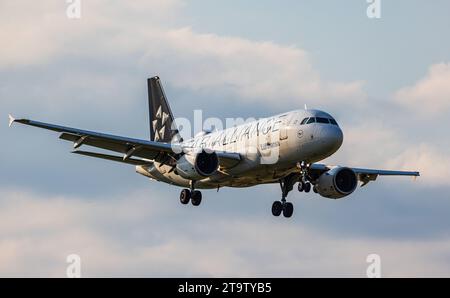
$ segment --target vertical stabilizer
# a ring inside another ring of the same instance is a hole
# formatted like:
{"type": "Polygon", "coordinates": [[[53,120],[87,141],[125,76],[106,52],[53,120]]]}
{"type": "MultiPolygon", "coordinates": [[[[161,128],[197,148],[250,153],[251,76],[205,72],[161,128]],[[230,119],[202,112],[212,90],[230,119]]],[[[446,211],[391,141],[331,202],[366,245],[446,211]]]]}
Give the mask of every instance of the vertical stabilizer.
{"type": "Polygon", "coordinates": [[[166,97],[159,77],[153,77],[148,79],[148,92],[150,123],[150,140],[160,142],[171,142],[174,136],[178,134],[178,130],[171,128],[175,128],[174,119],[173,115],[166,97]]]}

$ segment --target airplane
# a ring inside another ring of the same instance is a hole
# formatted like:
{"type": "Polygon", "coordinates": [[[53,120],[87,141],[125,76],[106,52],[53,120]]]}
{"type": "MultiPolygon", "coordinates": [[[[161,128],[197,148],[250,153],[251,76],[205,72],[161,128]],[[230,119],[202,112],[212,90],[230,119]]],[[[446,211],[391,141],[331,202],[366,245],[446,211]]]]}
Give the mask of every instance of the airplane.
{"type": "Polygon", "coordinates": [[[219,189],[223,187],[243,188],[263,184],[279,184],[281,189],[281,199],[272,203],[272,215],[289,218],[293,215],[294,205],[286,200],[288,194],[298,182],[298,191],[307,193],[312,190],[320,196],[331,199],[341,199],[353,193],[359,184],[364,185],[376,180],[378,176],[420,176],[418,171],[398,171],[356,168],[317,163],[337,152],[343,142],[343,132],[334,118],[329,114],[323,111],[305,108],[288,112],[218,131],[204,130],[186,141],[181,137],[161,83],[158,76],[147,79],[150,126],[150,140],[144,140],[107,134],[24,119],[16,119],[9,114],[9,127],[14,123],[19,123],[58,132],[60,139],[72,142],[75,154],[134,165],[137,173],[154,180],[181,187],[179,199],[184,206],[190,202],[195,206],[199,206],[202,200],[200,189],[219,189]],[[113,155],[95,151],[83,151],[78,149],[82,146],[89,146],[121,154],[113,155]]]}

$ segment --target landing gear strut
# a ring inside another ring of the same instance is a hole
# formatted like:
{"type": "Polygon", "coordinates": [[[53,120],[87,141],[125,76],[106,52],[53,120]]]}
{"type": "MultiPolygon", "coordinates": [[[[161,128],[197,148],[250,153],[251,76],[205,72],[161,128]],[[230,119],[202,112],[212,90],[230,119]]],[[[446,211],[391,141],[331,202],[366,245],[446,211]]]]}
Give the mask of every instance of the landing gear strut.
{"type": "Polygon", "coordinates": [[[293,204],[290,202],[286,202],[286,198],[289,192],[293,189],[293,185],[297,182],[295,174],[292,174],[280,180],[280,185],[282,192],[282,197],[281,201],[275,201],[272,206],[272,214],[275,216],[280,216],[282,212],[284,217],[289,218],[293,215],[293,204]]]}
{"type": "Polygon", "coordinates": [[[308,180],[308,176],[309,164],[305,163],[307,162],[302,161],[301,163],[297,163],[297,166],[300,170],[300,180],[298,186],[298,190],[299,192],[303,192],[303,191],[307,193],[310,192],[311,188],[311,184],[308,180]]]}
{"type": "Polygon", "coordinates": [[[194,187],[195,183],[191,181],[191,189],[183,189],[180,194],[180,202],[185,205],[189,203],[190,200],[192,204],[194,206],[198,206],[201,204],[202,198],[202,194],[199,190],[194,190],[194,187]]]}

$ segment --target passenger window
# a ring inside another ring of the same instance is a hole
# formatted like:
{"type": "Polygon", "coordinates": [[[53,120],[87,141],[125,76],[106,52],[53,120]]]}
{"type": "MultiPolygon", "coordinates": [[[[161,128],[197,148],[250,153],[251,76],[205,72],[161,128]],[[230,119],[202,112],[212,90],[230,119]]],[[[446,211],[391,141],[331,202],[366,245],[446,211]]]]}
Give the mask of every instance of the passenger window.
{"type": "Polygon", "coordinates": [[[336,121],[333,119],[329,119],[331,124],[338,126],[336,125],[338,125],[336,121]]]}
{"type": "Polygon", "coordinates": [[[318,117],[316,117],[316,122],[319,123],[324,123],[328,124],[329,122],[330,121],[326,118],[318,117]]]}
{"type": "Polygon", "coordinates": [[[315,122],[315,118],[313,117],[309,118],[309,120],[307,122],[307,124],[310,124],[315,122]]]}
{"type": "Polygon", "coordinates": [[[307,123],[305,122],[307,122],[309,118],[304,118],[300,124],[303,125],[307,123]]]}

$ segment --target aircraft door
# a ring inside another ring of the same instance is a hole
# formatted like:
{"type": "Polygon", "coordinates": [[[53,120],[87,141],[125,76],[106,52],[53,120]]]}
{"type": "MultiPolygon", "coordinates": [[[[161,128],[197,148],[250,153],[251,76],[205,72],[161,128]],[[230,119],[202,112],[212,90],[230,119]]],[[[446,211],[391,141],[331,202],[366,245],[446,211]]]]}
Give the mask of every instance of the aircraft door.
{"type": "Polygon", "coordinates": [[[282,122],[278,125],[280,125],[279,134],[279,139],[280,141],[284,141],[288,139],[287,119],[287,118],[285,115],[284,117],[280,117],[280,119],[278,119],[282,122]]]}

